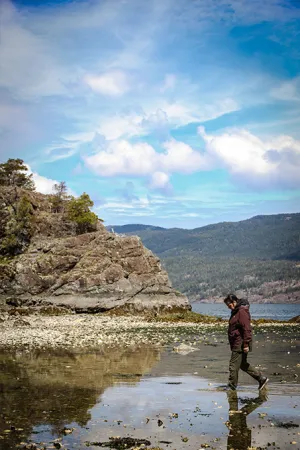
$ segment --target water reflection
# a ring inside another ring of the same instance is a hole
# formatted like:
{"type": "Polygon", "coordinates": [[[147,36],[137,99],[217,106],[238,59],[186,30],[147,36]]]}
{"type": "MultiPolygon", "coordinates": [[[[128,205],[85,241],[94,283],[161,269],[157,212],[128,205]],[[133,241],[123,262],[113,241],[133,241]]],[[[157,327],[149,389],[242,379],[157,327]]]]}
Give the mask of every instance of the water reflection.
{"type": "MultiPolygon", "coordinates": [[[[172,441],[172,448],[199,448],[208,443],[211,447],[225,448],[228,439],[228,447],[242,450],[251,445],[251,429],[246,423],[254,424],[258,414],[247,417],[267,399],[262,395],[255,399],[239,398],[242,408],[238,414],[238,400],[235,393],[228,399],[230,412],[229,422],[231,430],[228,437],[228,430],[225,425],[228,404],[225,392],[219,390],[218,383],[211,382],[216,378],[215,370],[226,370],[228,362],[224,345],[213,349],[220,357],[219,362],[211,361],[212,346],[204,345],[201,350],[190,355],[183,356],[173,352],[171,347],[160,353],[160,349],[145,347],[128,350],[118,348],[102,353],[78,355],[70,354],[25,353],[0,355],[0,450],[15,450],[21,441],[46,442],[48,448],[53,448],[53,439],[63,437],[62,443],[67,449],[86,448],[85,442],[107,442],[113,436],[137,438],[151,440],[151,447],[170,448],[165,442],[172,441]],[[75,430],[70,434],[63,436],[62,430],[66,426],[75,430]],[[188,437],[188,444],[181,440],[188,437]],[[159,427],[158,420],[164,424],[159,427]]],[[[299,404],[298,383],[281,385],[271,382],[268,409],[275,421],[293,420],[299,404]]],[[[264,439],[272,440],[275,430],[265,420],[264,439]]],[[[287,448],[286,442],[293,440],[293,436],[280,430],[281,448],[287,448]]],[[[245,395],[251,396],[256,389],[253,385],[243,388],[245,395]]],[[[252,440],[262,440],[261,432],[257,437],[252,430],[252,440]]],[[[278,367],[278,361],[276,366],[268,366],[269,372],[278,367]]],[[[279,360],[284,363],[285,354],[279,360]]]]}
{"type": "Polygon", "coordinates": [[[238,410],[238,397],[236,391],[229,391],[227,394],[229,406],[229,420],[228,422],[229,432],[227,444],[227,449],[229,450],[233,449],[246,450],[251,447],[251,438],[252,430],[247,425],[247,416],[260,406],[267,400],[267,396],[266,392],[260,392],[258,397],[244,400],[245,406],[238,410]]]}
{"type": "Polygon", "coordinates": [[[105,389],[118,381],[126,380],[127,383],[136,383],[144,373],[150,369],[159,358],[160,352],[157,348],[148,347],[128,350],[119,348],[100,354],[87,354],[83,355],[65,354],[54,355],[42,353],[28,354],[24,353],[11,355],[0,354],[0,449],[11,450],[16,448],[17,444],[28,439],[33,432],[37,434],[47,431],[53,436],[62,435],[62,429],[67,424],[77,424],[83,428],[91,418],[90,410],[96,403],[101,401],[101,396],[105,389]]]}

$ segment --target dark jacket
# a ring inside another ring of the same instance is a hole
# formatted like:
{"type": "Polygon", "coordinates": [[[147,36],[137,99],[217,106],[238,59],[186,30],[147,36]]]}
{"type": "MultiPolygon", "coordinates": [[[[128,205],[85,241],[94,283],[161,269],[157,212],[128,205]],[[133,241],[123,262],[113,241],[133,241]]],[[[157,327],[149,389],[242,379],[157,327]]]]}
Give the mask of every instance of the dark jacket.
{"type": "Polygon", "coordinates": [[[252,348],[252,336],[251,319],[249,309],[249,301],[242,299],[238,301],[236,308],[232,311],[231,316],[229,320],[228,332],[228,336],[231,349],[232,350],[242,351],[244,345],[248,344],[250,351],[252,348]]]}

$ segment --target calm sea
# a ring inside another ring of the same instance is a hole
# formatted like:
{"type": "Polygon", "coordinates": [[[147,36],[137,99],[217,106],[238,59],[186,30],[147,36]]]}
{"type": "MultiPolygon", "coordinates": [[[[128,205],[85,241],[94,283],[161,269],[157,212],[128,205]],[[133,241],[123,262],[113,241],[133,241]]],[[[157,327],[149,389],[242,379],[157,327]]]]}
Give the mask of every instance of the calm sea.
{"type": "MultiPolygon", "coordinates": [[[[300,314],[300,304],[251,304],[250,308],[251,316],[254,319],[263,318],[270,319],[287,320],[300,314]]],[[[209,303],[193,302],[192,305],[192,311],[199,313],[214,316],[225,318],[229,318],[229,309],[223,304],[209,303]]]]}

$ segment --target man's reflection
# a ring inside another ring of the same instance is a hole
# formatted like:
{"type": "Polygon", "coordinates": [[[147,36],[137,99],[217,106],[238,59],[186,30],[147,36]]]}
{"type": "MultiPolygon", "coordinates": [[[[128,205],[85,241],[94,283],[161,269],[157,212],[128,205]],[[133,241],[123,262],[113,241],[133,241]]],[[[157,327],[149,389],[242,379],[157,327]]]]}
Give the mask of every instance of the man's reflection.
{"type": "Polygon", "coordinates": [[[251,434],[252,430],[247,426],[247,416],[267,400],[267,396],[266,392],[260,392],[258,397],[253,399],[249,399],[244,407],[239,410],[238,407],[238,399],[236,391],[228,391],[227,395],[229,404],[229,420],[227,424],[229,429],[229,432],[227,444],[227,450],[247,450],[251,445],[251,434]]]}

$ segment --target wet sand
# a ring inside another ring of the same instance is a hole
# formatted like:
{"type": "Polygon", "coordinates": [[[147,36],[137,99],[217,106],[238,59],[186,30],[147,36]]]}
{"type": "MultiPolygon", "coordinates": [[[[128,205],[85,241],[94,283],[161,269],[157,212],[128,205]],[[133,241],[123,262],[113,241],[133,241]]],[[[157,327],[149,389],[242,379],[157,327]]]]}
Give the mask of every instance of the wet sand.
{"type": "Polygon", "coordinates": [[[271,448],[300,449],[300,352],[299,325],[291,327],[261,327],[256,329],[253,354],[248,358],[270,378],[268,389],[259,396],[256,384],[248,375],[241,373],[237,395],[228,396],[222,386],[226,383],[228,362],[230,354],[226,339],[226,329],[207,329],[195,333],[192,327],[185,333],[171,334],[169,343],[163,346],[157,342],[153,345],[142,340],[133,346],[120,345],[97,351],[73,352],[58,348],[54,351],[29,350],[5,351],[0,353],[0,449],[13,450],[21,443],[42,443],[37,448],[54,448],[60,444],[64,449],[109,448],[90,445],[94,443],[109,442],[112,437],[127,437],[145,439],[152,443],[145,448],[200,450],[200,448],[225,449],[271,448]],[[173,350],[183,343],[195,351],[183,355],[173,350]],[[64,426],[69,430],[69,435],[63,432],[64,426]]]}

